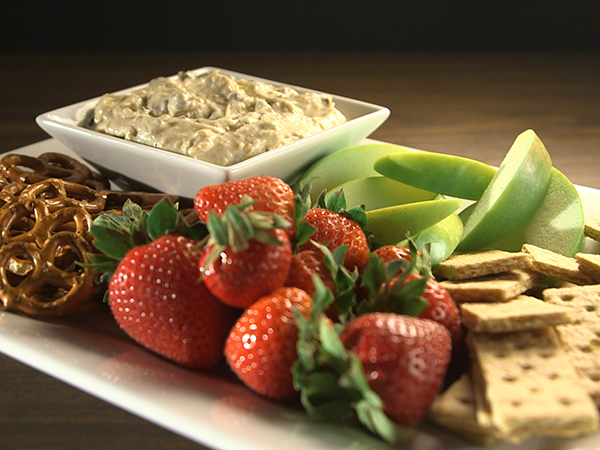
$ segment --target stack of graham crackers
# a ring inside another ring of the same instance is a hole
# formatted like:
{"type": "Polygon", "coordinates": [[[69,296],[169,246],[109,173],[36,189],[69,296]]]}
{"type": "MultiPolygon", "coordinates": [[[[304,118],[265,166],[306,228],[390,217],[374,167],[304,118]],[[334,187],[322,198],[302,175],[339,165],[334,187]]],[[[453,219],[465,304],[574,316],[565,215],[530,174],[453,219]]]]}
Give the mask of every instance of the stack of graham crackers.
{"type": "MultiPolygon", "coordinates": [[[[471,358],[471,369],[438,396],[431,408],[429,420],[476,442],[487,444],[504,441],[518,443],[535,436],[574,437],[599,430],[600,384],[600,255],[581,253],[571,258],[526,243],[521,252],[508,252],[493,250],[453,256],[437,267],[436,275],[458,304],[467,333],[467,341],[471,358]]],[[[585,235],[600,242],[600,215],[586,221],[585,235]]]]}

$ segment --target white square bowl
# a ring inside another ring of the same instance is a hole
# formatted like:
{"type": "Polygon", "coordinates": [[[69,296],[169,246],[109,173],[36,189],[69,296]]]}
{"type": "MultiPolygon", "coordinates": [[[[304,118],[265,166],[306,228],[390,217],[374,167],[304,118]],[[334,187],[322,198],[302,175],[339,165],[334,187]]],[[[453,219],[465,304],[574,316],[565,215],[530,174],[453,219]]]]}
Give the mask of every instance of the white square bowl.
{"type": "MultiPolygon", "coordinates": [[[[233,180],[262,175],[268,175],[290,181],[315,160],[337,150],[358,144],[375,130],[389,117],[390,111],[384,107],[360,101],[333,95],[334,104],[347,117],[347,122],[330,129],[232,165],[226,167],[198,160],[188,156],[174,153],[88,129],[82,125],[87,114],[94,106],[100,97],[67,106],[39,115],[35,120],[41,128],[98,169],[112,178],[122,179],[135,187],[153,190],[192,199],[201,187],[233,180]]],[[[285,84],[213,67],[203,67],[192,72],[203,73],[218,70],[223,74],[239,78],[264,81],[280,87],[285,84]]],[[[129,92],[142,86],[140,85],[119,91],[119,93],[129,92]]],[[[290,86],[301,92],[310,91],[305,88],[290,86]]]]}

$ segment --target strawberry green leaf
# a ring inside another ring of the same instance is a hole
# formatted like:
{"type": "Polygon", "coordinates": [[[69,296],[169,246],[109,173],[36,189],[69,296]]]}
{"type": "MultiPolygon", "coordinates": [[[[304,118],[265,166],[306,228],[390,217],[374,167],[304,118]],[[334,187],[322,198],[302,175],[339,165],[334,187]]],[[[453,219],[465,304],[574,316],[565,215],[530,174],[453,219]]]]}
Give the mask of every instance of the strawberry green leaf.
{"type": "Polygon", "coordinates": [[[308,415],[318,420],[333,422],[342,422],[349,418],[353,411],[359,420],[367,429],[391,443],[397,442],[399,438],[406,438],[413,435],[407,430],[403,430],[391,421],[383,412],[383,400],[370,388],[361,362],[355,354],[346,349],[339,336],[339,332],[329,319],[323,313],[324,308],[322,302],[332,295],[325,289],[322,293],[318,293],[324,286],[316,274],[313,278],[317,291],[309,319],[295,310],[296,321],[299,331],[297,345],[298,358],[292,368],[295,388],[300,391],[300,400],[308,415]]]}
{"type": "Polygon", "coordinates": [[[137,223],[141,218],[144,213],[143,208],[129,199],[127,199],[122,209],[123,216],[129,219],[133,223],[137,223]]]}
{"type": "Polygon", "coordinates": [[[312,188],[312,180],[307,179],[293,185],[292,188],[295,194],[294,197],[294,221],[296,225],[303,219],[310,208],[311,204],[310,192],[312,188]]]}
{"type": "Polygon", "coordinates": [[[148,231],[148,220],[149,214],[144,210],[135,224],[132,224],[131,235],[132,246],[136,246],[143,245],[150,243],[152,239],[150,237],[148,231]]]}
{"type": "MultiPolygon", "coordinates": [[[[147,219],[147,232],[151,240],[157,239],[157,238],[170,233],[176,228],[178,212],[176,207],[166,198],[164,198],[155,205],[150,212],[147,219]]],[[[141,219],[143,212],[139,216],[141,219]]]]}
{"type": "MultiPolygon", "coordinates": [[[[325,245],[312,240],[312,244],[323,253],[325,266],[329,271],[334,282],[336,290],[335,301],[339,311],[339,315],[338,319],[342,322],[346,322],[349,318],[349,314],[356,298],[356,281],[358,278],[358,271],[351,272],[344,267],[343,263],[349,245],[342,245],[335,248],[332,253],[325,245]]],[[[322,284],[320,278],[316,283],[322,284]]],[[[313,284],[317,286],[314,281],[313,284]]]]}
{"type": "Polygon", "coordinates": [[[359,359],[355,354],[350,353],[349,366],[347,370],[340,378],[339,384],[347,389],[354,390],[360,393],[360,399],[354,403],[353,407],[356,412],[358,420],[368,429],[373,433],[380,436],[389,443],[396,443],[400,438],[405,439],[413,436],[415,432],[397,425],[383,412],[384,403],[380,397],[369,386],[362,364],[359,359]]]}
{"type": "Polygon", "coordinates": [[[288,221],[278,215],[262,211],[251,211],[250,209],[254,201],[250,196],[244,195],[240,203],[236,205],[229,205],[220,218],[214,211],[209,212],[208,220],[206,224],[209,236],[207,244],[219,246],[223,249],[230,248],[235,252],[240,252],[248,248],[250,240],[254,239],[260,242],[275,245],[283,245],[271,231],[276,228],[286,228],[292,225],[288,221]]]}
{"type": "Polygon", "coordinates": [[[225,220],[229,220],[231,223],[231,228],[239,230],[240,235],[251,237],[254,233],[253,225],[248,215],[235,205],[230,205],[226,210],[224,216],[225,220]]]}
{"type": "Polygon", "coordinates": [[[364,205],[354,206],[348,210],[343,189],[339,189],[327,198],[324,205],[321,206],[338,213],[343,216],[355,222],[364,230],[367,224],[367,217],[364,205]]]}
{"type": "MultiPolygon", "coordinates": [[[[336,266],[339,267],[343,266],[344,261],[349,245],[345,244],[337,247],[332,251],[333,260],[336,266]]],[[[324,251],[328,248],[319,243],[319,247],[324,251]]],[[[312,243],[317,244],[316,241],[312,243]]]]}
{"type": "Polygon", "coordinates": [[[325,359],[329,365],[331,365],[336,373],[341,373],[346,370],[348,363],[348,354],[344,346],[329,320],[324,315],[320,315],[317,321],[318,330],[321,346],[320,350],[321,354],[325,359]]]}
{"type": "Polygon", "coordinates": [[[120,261],[133,246],[129,235],[125,234],[122,232],[109,228],[105,228],[92,225],[90,231],[94,238],[93,245],[101,252],[111,257],[120,261]]]}
{"type": "Polygon", "coordinates": [[[317,420],[339,423],[346,419],[352,412],[352,406],[356,399],[348,390],[339,386],[337,374],[327,371],[318,371],[307,374],[301,394],[301,401],[308,415],[317,420]]]}
{"type": "Polygon", "coordinates": [[[107,228],[111,229],[125,233],[129,233],[131,229],[132,224],[130,220],[126,217],[121,215],[115,214],[101,214],[96,218],[94,220],[94,226],[97,228],[107,228]]]}
{"type": "Polygon", "coordinates": [[[88,265],[94,268],[100,275],[99,282],[108,282],[111,276],[117,268],[119,261],[113,258],[103,254],[89,253],[87,256],[90,262],[88,265]]]}
{"type": "Polygon", "coordinates": [[[228,242],[227,229],[223,223],[220,217],[214,212],[210,210],[207,222],[207,227],[210,235],[213,240],[219,245],[226,246],[228,242]]]}
{"type": "Polygon", "coordinates": [[[230,221],[226,221],[225,225],[227,232],[227,242],[225,247],[230,247],[235,253],[240,252],[246,250],[249,246],[249,239],[253,236],[246,236],[243,231],[239,228],[235,227],[230,221]]]}
{"type": "Polygon", "coordinates": [[[317,341],[313,339],[312,330],[312,322],[308,320],[297,311],[294,310],[295,321],[299,331],[298,335],[297,352],[298,359],[296,363],[298,370],[294,370],[294,383],[297,388],[301,387],[300,377],[301,373],[300,368],[310,372],[314,369],[316,363],[314,356],[317,350],[317,341]]]}
{"type": "Polygon", "coordinates": [[[429,304],[422,296],[427,281],[427,277],[422,277],[410,281],[404,284],[404,280],[400,279],[394,283],[388,304],[387,311],[413,316],[418,316],[429,304]]]}
{"type": "Polygon", "coordinates": [[[369,260],[363,272],[361,286],[367,290],[369,298],[375,298],[378,294],[386,278],[385,274],[383,261],[377,255],[370,253],[369,255],[369,260]]]}
{"type": "Polygon", "coordinates": [[[326,202],[325,198],[327,193],[327,190],[323,190],[319,195],[315,201],[313,205],[313,208],[327,208],[326,202]]]}
{"type": "Polygon", "coordinates": [[[386,416],[382,409],[375,407],[366,400],[360,400],[354,407],[356,411],[358,420],[370,430],[373,434],[381,436],[384,440],[390,443],[394,443],[409,439],[415,435],[416,431],[398,426],[386,416]]]}
{"type": "Polygon", "coordinates": [[[384,266],[385,268],[385,278],[387,282],[391,280],[398,275],[398,280],[404,280],[412,271],[412,262],[407,260],[400,259],[388,261],[384,266]]]}
{"type": "Polygon", "coordinates": [[[342,188],[328,197],[326,201],[326,208],[333,211],[340,213],[346,210],[346,203],[345,196],[342,188]]]}
{"type": "Polygon", "coordinates": [[[357,269],[351,272],[343,266],[345,256],[349,245],[342,245],[335,248],[332,252],[324,245],[313,242],[325,255],[325,263],[332,275],[337,292],[335,298],[335,302],[339,311],[338,319],[342,322],[347,322],[350,318],[351,310],[356,301],[356,283],[359,276],[357,269]]]}
{"type": "Polygon", "coordinates": [[[272,245],[279,246],[284,245],[273,233],[263,229],[256,229],[255,232],[254,239],[260,242],[272,245]]]}
{"type": "Polygon", "coordinates": [[[199,223],[193,226],[188,225],[182,215],[171,202],[166,198],[156,203],[150,212],[145,211],[142,207],[129,199],[124,203],[121,214],[113,213],[104,213],[95,218],[90,228],[90,232],[94,238],[93,245],[101,254],[91,253],[87,254],[91,266],[104,279],[113,273],[120,261],[124,258],[128,251],[137,246],[147,244],[156,238],[177,230],[178,234],[194,238],[194,234],[201,238],[207,234],[206,225],[199,223]]]}
{"type": "Polygon", "coordinates": [[[297,246],[300,246],[308,241],[312,235],[316,232],[316,228],[307,222],[302,221],[298,224],[295,238],[297,246]]]}
{"type": "Polygon", "coordinates": [[[321,278],[317,274],[313,274],[311,278],[314,286],[315,286],[315,291],[313,295],[313,305],[310,312],[313,321],[323,313],[334,301],[334,297],[332,293],[324,284],[321,278]]]}
{"type": "Polygon", "coordinates": [[[362,398],[367,401],[370,399],[369,403],[373,406],[383,408],[383,403],[377,394],[372,392],[365,375],[363,366],[359,359],[355,354],[348,352],[347,365],[345,370],[341,375],[339,379],[339,384],[343,387],[363,393],[362,398]]]}
{"type": "Polygon", "coordinates": [[[276,214],[273,214],[271,218],[273,223],[273,228],[277,228],[286,229],[291,227],[292,225],[288,220],[281,216],[276,214]]]}
{"type": "Polygon", "coordinates": [[[204,239],[208,235],[208,231],[205,223],[199,221],[194,223],[190,224],[186,221],[183,214],[179,213],[177,216],[176,225],[173,231],[173,233],[181,235],[186,236],[191,239],[200,240],[204,239]]]}
{"type": "Polygon", "coordinates": [[[345,216],[353,220],[364,230],[367,225],[368,218],[367,217],[366,212],[363,206],[356,206],[345,212],[345,216]]]}

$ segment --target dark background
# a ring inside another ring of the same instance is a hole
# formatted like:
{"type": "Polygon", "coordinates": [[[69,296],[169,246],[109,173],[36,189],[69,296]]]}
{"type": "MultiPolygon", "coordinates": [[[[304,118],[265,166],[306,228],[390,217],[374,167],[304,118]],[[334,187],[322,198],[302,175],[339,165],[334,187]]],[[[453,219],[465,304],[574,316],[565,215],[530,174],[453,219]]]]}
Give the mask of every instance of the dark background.
{"type": "Polygon", "coordinates": [[[185,0],[73,2],[69,1],[5,1],[0,12],[0,51],[188,51],[346,49],[385,49],[400,50],[489,49],[508,50],[573,49],[592,50],[600,48],[600,2],[595,0],[551,1],[496,1],[492,0],[464,1],[417,0],[411,1],[326,1],[195,1],[185,0]]]}

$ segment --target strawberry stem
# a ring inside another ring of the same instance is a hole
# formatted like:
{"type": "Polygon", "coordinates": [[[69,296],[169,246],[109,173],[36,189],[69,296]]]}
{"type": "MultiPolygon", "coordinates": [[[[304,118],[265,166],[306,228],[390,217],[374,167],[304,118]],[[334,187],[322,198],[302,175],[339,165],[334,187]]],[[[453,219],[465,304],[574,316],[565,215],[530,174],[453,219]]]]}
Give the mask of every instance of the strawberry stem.
{"type": "Polygon", "coordinates": [[[207,234],[205,226],[200,221],[190,226],[178,210],[178,205],[172,203],[168,198],[164,198],[155,204],[149,212],[145,211],[141,206],[130,200],[126,201],[120,214],[114,213],[104,213],[95,218],[90,228],[90,232],[94,238],[93,245],[101,253],[89,253],[90,266],[100,273],[100,281],[107,281],[129,250],[137,246],[147,244],[161,236],[172,233],[179,234],[194,239],[200,239],[207,234]]]}
{"type": "Polygon", "coordinates": [[[300,393],[301,401],[308,415],[318,420],[337,422],[343,422],[354,415],[366,428],[390,443],[394,443],[414,435],[412,430],[401,428],[388,418],[383,411],[383,401],[369,386],[362,364],[356,355],[345,348],[339,336],[341,324],[333,324],[322,311],[333,301],[333,295],[324,285],[320,278],[316,275],[312,278],[316,289],[313,299],[314,304],[309,319],[295,310],[295,317],[299,332],[297,346],[298,359],[293,367],[294,386],[300,393]]]}
{"type": "Polygon", "coordinates": [[[279,215],[268,212],[250,210],[255,201],[248,195],[244,195],[239,203],[229,205],[221,216],[213,211],[209,212],[206,226],[209,233],[201,243],[200,247],[213,246],[204,263],[204,269],[213,264],[222,252],[230,248],[236,254],[249,248],[251,239],[262,243],[280,246],[284,244],[276,236],[272,231],[278,229],[285,229],[291,227],[291,223],[279,215]]]}
{"type": "Polygon", "coordinates": [[[423,296],[427,280],[432,277],[429,262],[427,245],[419,252],[412,238],[407,236],[411,255],[410,260],[400,259],[384,262],[380,257],[373,253],[369,254],[369,260],[362,276],[361,285],[367,293],[367,298],[356,307],[356,316],[371,312],[391,312],[413,316],[418,316],[429,304],[423,296]],[[420,277],[407,281],[410,274],[419,274],[420,277]]]}

